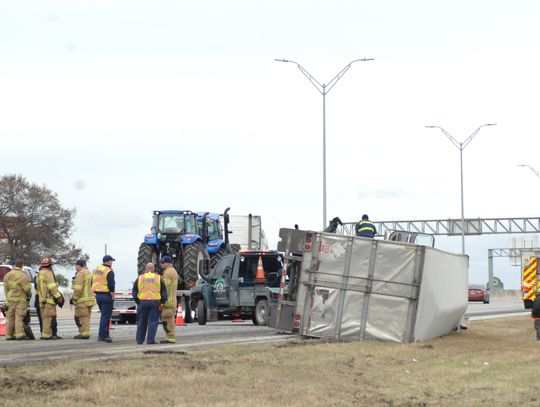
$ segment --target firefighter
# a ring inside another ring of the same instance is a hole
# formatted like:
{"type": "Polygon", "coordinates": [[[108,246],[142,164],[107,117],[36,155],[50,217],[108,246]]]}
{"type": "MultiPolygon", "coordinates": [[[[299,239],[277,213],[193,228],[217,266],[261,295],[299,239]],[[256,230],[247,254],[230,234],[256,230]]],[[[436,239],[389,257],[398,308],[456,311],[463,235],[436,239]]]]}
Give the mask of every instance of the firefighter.
{"type": "Polygon", "coordinates": [[[93,275],[87,268],[85,260],[80,259],[76,261],[75,265],[76,273],[72,283],[73,296],[70,302],[71,304],[75,305],[75,320],[76,324],[79,329],[79,335],[74,336],[74,339],[90,339],[90,323],[91,311],[96,302],[92,290],[92,283],[93,275]]]}
{"type": "Polygon", "coordinates": [[[364,214],[363,216],[362,214],[362,220],[357,223],[356,226],[356,236],[362,237],[373,238],[377,234],[377,230],[375,226],[369,219],[368,215],[364,214]]]}
{"type": "Polygon", "coordinates": [[[23,260],[16,260],[14,268],[7,273],[4,278],[4,289],[7,308],[7,317],[6,340],[22,340],[26,338],[24,326],[24,319],[27,313],[29,300],[32,294],[31,281],[27,274],[22,271],[23,264],[23,260]]]}
{"type": "Polygon", "coordinates": [[[178,285],[178,274],[172,264],[172,260],[170,256],[164,256],[161,261],[162,274],[162,278],[166,287],[167,293],[167,301],[162,305],[161,317],[166,334],[166,339],[159,342],[161,343],[169,344],[176,342],[175,329],[175,319],[177,304],[176,292],[178,285]]]}
{"type": "Polygon", "coordinates": [[[64,299],[58,288],[52,268],[52,261],[50,257],[45,257],[41,261],[37,284],[38,290],[40,310],[42,321],[42,334],[40,339],[46,340],[53,339],[60,339],[62,338],[52,333],[52,325],[56,323],[56,305],[62,307],[64,303],[64,299]]]}
{"type": "Polygon", "coordinates": [[[143,344],[146,336],[147,344],[155,344],[155,338],[159,321],[159,310],[161,305],[167,301],[167,290],[161,276],[155,272],[155,267],[153,263],[148,263],[145,267],[145,272],[139,275],[133,286],[132,293],[133,298],[137,304],[137,325],[136,340],[137,344],[143,344]]]}
{"type": "Polygon", "coordinates": [[[102,260],[102,264],[95,269],[93,273],[92,290],[94,292],[97,304],[101,313],[98,334],[98,341],[103,341],[108,343],[112,342],[109,332],[109,324],[111,319],[114,303],[115,281],[114,272],[112,268],[112,265],[115,260],[111,255],[105,255],[102,260]]]}

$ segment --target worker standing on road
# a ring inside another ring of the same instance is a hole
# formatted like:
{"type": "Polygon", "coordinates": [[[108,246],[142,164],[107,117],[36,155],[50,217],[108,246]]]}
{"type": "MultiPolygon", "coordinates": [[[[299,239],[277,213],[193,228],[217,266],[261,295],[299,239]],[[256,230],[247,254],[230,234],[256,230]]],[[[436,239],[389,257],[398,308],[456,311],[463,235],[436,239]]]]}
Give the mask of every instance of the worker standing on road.
{"type": "Polygon", "coordinates": [[[533,307],[531,312],[531,316],[534,320],[534,327],[536,331],[536,337],[537,341],[540,341],[540,287],[537,287],[535,295],[536,295],[533,303],[533,307]]]}
{"type": "Polygon", "coordinates": [[[363,216],[362,214],[362,220],[357,223],[356,226],[356,236],[362,237],[373,238],[377,234],[377,230],[375,226],[369,219],[368,215],[364,214],[363,216]]]}
{"type": "Polygon", "coordinates": [[[167,290],[161,276],[155,272],[155,267],[153,263],[148,263],[145,267],[145,272],[139,275],[133,286],[132,293],[133,298],[137,304],[137,325],[136,340],[137,344],[143,344],[146,336],[147,344],[155,344],[155,338],[159,321],[159,315],[160,305],[167,301],[167,290]]]}
{"type": "MultiPolygon", "coordinates": [[[[39,273],[39,269],[38,271],[34,277],[33,282],[35,290],[35,296],[34,307],[35,307],[39,323],[40,331],[41,334],[42,332],[42,322],[40,306],[39,295],[38,285],[39,273]]],[[[54,318],[51,324],[52,336],[54,338],[59,338],[57,334],[57,322],[54,318]]]]}
{"type": "Polygon", "coordinates": [[[93,275],[87,268],[85,260],[80,259],[76,261],[75,265],[76,273],[72,283],[73,296],[72,294],[71,304],[75,305],[75,311],[74,315],[76,324],[79,329],[79,335],[74,336],[74,339],[90,339],[90,326],[91,308],[96,304],[92,289],[92,285],[93,275]]]}
{"type": "Polygon", "coordinates": [[[64,299],[58,288],[52,268],[52,262],[51,258],[47,257],[42,259],[38,279],[38,290],[40,309],[42,321],[42,334],[40,339],[48,340],[51,339],[61,339],[61,337],[53,334],[52,325],[56,323],[56,305],[62,307],[64,303],[64,299]]]}
{"type": "Polygon", "coordinates": [[[6,340],[22,340],[26,338],[23,321],[26,315],[28,308],[28,303],[32,293],[32,286],[30,278],[23,271],[23,260],[16,260],[14,268],[7,273],[4,278],[4,289],[7,306],[7,317],[6,340]]]}
{"type": "Polygon", "coordinates": [[[114,304],[115,282],[114,272],[112,269],[112,265],[115,260],[112,256],[106,254],[103,258],[103,263],[95,269],[93,273],[92,290],[94,292],[97,304],[101,313],[98,334],[98,341],[103,341],[108,343],[112,342],[109,331],[109,325],[111,318],[114,304]]]}
{"type": "Polygon", "coordinates": [[[161,261],[162,276],[167,292],[167,300],[162,307],[161,316],[166,334],[166,339],[159,342],[162,343],[176,343],[175,326],[175,319],[177,304],[176,292],[178,285],[178,274],[172,264],[172,258],[169,256],[164,256],[161,261]]]}

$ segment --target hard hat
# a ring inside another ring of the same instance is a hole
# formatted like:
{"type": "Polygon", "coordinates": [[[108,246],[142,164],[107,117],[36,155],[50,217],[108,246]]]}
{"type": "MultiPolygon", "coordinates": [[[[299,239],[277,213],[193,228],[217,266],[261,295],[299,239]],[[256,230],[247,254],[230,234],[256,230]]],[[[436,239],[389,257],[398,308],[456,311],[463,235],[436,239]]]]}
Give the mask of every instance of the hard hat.
{"type": "Polygon", "coordinates": [[[40,263],[40,267],[48,267],[52,266],[52,259],[49,257],[46,257],[42,258],[40,263]]]}

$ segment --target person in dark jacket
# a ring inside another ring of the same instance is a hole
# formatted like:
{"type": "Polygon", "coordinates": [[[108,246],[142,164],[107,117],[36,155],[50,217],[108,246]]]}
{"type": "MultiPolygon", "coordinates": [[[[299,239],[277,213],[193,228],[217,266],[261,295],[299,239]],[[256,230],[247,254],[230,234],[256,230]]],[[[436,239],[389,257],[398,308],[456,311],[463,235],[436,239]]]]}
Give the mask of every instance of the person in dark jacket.
{"type": "Polygon", "coordinates": [[[377,233],[376,227],[375,226],[369,219],[368,215],[364,214],[361,221],[359,221],[356,225],[356,236],[362,237],[373,238],[377,233]]]}
{"type": "Polygon", "coordinates": [[[531,313],[531,317],[533,318],[534,322],[534,327],[536,331],[536,337],[537,341],[540,341],[540,290],[538,287],[536,291],[536,296],[533,303],[533,307],[531,313]]]}
{"type": "Polygon", "coordinates": [[[145,272],[140,274],[134,284],[132,290],[132,294],[133,298],[137,304],[137,325],[136,340],[137,344],[143,344],[146,336],[147,344],[156,344],[155,338],[159,322],[159,312],[162,304],[166,303],[168,297],[165,283],[159,274],[155,272],[155,265],[149,262],[145,267],[145,272]]]}

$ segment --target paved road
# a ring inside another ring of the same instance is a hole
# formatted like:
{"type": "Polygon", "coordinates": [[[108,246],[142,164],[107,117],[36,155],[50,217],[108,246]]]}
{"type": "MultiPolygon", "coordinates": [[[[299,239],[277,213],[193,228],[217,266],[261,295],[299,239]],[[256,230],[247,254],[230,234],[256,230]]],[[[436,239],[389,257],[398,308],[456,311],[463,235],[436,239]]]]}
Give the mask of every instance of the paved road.
{"type": "MultiPolygon", "coordinates": [[[[93,339],[87,340],[75,340],[71,338],[78,333],[72,317],[59,318],[59,334],[65,339],[56,341],[10,341],[0,340],[0,366],[17,364],[47,360],[58,361],[80,359],[93,359],[121,357],[127,354],[133,355],[142,354],[146,351],[169,351],[180,352],[196,348],[212,346],[230,343],[247,343],[291,340],[298,337],[281,333],[271,328],[255,326],[249,321],[239,324],[228,321],[211,322],[204,326],[196,324],[189,324],[184,327],[177,327],[177,344],[171,345],[135,345],[135,338],[136,325],[115,325],[111,333],[114,342],[110,344],[96,341],[98,317],[93,316],[91,330],[93,339]]],[[[522,301],[518,298],[493,298],[490,304],[474,303],[469,303],[466,315],[472,319],[491,318],[498,315],[526,314],[530,312],[524,310],[522,301]]],[[[39,337],[39,328],[36,319],[32,324],[33,332],[39,337]]],[[[158,333],[158,338],[164,338],[163,328],[159,326],[158,333]]]]}
{"type": "Polygon", "coordinates": [[[497,298],[493,297],[488,305],[480,302],[469,302],[467,311],[466,312],[466,316],[471,317],[506,314],[515,313],[524,313],[522,314],[530,313],[530,310],[525,310],[521,298],[517,297],[501,297],[497,298]]]}
{"type": "MultiPolygon", "coordinates": [[[[12,341],[6,342],[3,338],[0,342],[0,366],[18,364],[46,360],[59,361],[63,360],[113,358],[128,354],[133,355],[138,354],[142,355],[144,351],[175,351],[179,352],[200,347],[212,346],[230,343],[244,343],[280,341],[295,339],[294,336],[281,333],[271,328],[255,326],[251,321],[242,323],[234,323],[227,321],[211,322],[204,326],[196,324],[189,324],[184,327],[177,327],[177,343],[173,345],[136,345],[135,340],[136,325],[114,325],[111,335],[114,343],[97,342],[97,318],[92,319],[91,330],[92,339],[86,340],[77,340],[71,339],[78,331],[72,318],[62,318],[58,320],[59,326],[59,335],[65,339],[59,340],[12,341]]],[[[32,329],[39,338],[39,327],[36,323],[32,323],[32,329]]],[[[164,330],[160,325],[157,338],[164,338],[164,330]]]]}

